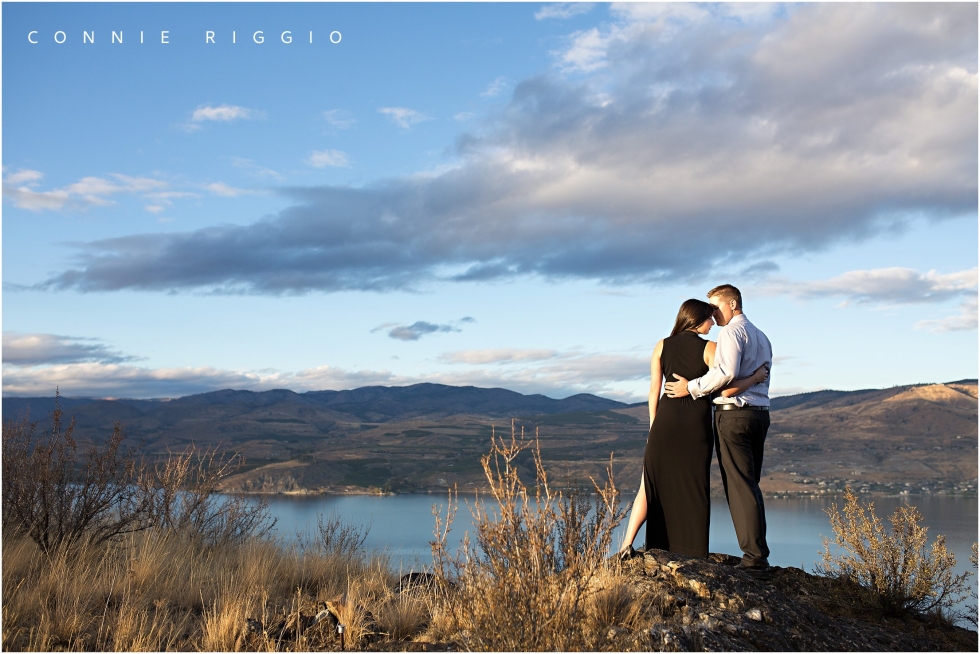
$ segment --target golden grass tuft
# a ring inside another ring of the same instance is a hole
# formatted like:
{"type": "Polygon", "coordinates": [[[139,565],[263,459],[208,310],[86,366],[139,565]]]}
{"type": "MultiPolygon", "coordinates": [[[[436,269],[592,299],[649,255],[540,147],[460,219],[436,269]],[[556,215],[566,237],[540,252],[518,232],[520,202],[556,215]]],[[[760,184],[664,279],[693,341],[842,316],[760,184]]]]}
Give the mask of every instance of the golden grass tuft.
{"type": "Polygon", "coordinates": [[[587,599],[586,608],[590,629],[595,632],[600,632],[616,626],[632,629],[638,627],[643,616],[642,607],[642,594],[632,580],[618,569],[609,567],[601,572],[593,581],[593,591],[587,599]]]}
{"type": "Polygon", "coordinates": [[[250,597],[239,592],[228,594],[213,601],[212,606],[204,611],[201,632],[201,648],[206,651],[243,651],[246,638],[245,629],[252,602],[250,597]]]}
{"type": "Polygon", "coordinates": [[[418,635],[427,625],[429,616],[427,604],[423,598],[407,593],[399,593],[392,595],[384,601],[378,604],[376,612],[377,616],[376,621],[380,630],[392,640],[399,641],[418,635]]]}

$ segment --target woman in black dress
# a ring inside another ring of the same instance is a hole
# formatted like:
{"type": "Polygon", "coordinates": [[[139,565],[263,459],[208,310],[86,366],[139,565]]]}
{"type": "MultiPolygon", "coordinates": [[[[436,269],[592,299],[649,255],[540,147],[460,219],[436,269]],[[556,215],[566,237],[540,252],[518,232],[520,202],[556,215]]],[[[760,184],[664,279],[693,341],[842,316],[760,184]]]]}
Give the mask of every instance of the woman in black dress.
{"type": "MultiPolygon", "coordinates": [[[[664,378],[671,379],[675,373],[687,379],[695,379],[705,374],[713,363],[716,343],[700,338],[713,327],[713,305],[692,298],[682,304],[670,336],[657,343],[651,361],[651,383],[649,399],[650,429],[644,457],[644,468],[639,491],[634,502],[620,554],[625,557],[632,553],[632,543],[642,524],[646,520],[646,547],[666,550],[692,557],[707,557],[710,509],[709,470],[713,447],[710,398],[670,398],[660,393],[664,378]]],[[[748,377],[737,379],[721,393],[725,396],[737,395],[767,377],[769,371],[763,366],[748,377]]]]}

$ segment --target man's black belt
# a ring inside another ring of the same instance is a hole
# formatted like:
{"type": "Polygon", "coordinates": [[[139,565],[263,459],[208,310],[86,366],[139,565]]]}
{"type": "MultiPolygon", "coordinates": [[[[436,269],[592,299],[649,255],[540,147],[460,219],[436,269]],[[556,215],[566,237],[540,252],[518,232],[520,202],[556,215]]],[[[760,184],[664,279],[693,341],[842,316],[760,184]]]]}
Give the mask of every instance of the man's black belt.
{"type": "Polygon", "coordinates": [[[750,405],[738,406],[734,404],[726,403],[724,404],[715,404],[714,406],[716,410],[727,411],[743,410],[760,411],[769,411],[769,406],[758,406],[750,405]]]}

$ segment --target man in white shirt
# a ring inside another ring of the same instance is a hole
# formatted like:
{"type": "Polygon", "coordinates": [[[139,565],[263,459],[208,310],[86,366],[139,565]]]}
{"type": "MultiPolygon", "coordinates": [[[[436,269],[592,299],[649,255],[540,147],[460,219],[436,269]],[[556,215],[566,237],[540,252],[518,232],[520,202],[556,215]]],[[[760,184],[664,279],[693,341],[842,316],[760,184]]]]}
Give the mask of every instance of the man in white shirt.
{"type": "MultiPolygon", "coordinates": [[[[766,524],[763,498],[759,487],[765,438],[770,424],[768,391],[769,377],[741,394],[728,398],[714,397],[715,444],[725,491],[737,536],[743,555],[739,568],[756,578],[767,578],[769,549],[766,540],[766,524]]],[[[726,284],[712,289],[707,295],[710,303],[715,306],[714,319],[722,328],[719,334],[713,367],[702,377],[689,381],[675,374],[676,381],[665,383],[665,392],[670,397],[682,397],[688,395],[699,398],[722,389],[735,379],[749,375],[764,364],[771,370],[772,352],[768,338],[743,315],[741,294],[737,288],[726,284]]]]}

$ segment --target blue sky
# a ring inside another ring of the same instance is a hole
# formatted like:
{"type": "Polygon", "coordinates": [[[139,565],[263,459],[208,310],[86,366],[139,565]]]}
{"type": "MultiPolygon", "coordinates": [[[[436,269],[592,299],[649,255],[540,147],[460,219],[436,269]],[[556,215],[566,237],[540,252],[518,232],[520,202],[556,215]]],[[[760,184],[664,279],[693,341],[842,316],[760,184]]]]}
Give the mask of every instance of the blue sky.
{"type": "Polygon", "coordinates": [[[776,356],[771,385],[775,394],[949,381],[977,376],[977,6],[973,4],[632,5],[503,3],[442,4],[111,4],[3,3],[3,394],[171,398],[220,388],[317,390],[430,382],[505,388],[560,397],[584,391],[630,402],[646,398],[651,348],[669,332],[679,303],[723,282],[742,288],[746,314],[770,336],[776,356]]]}

